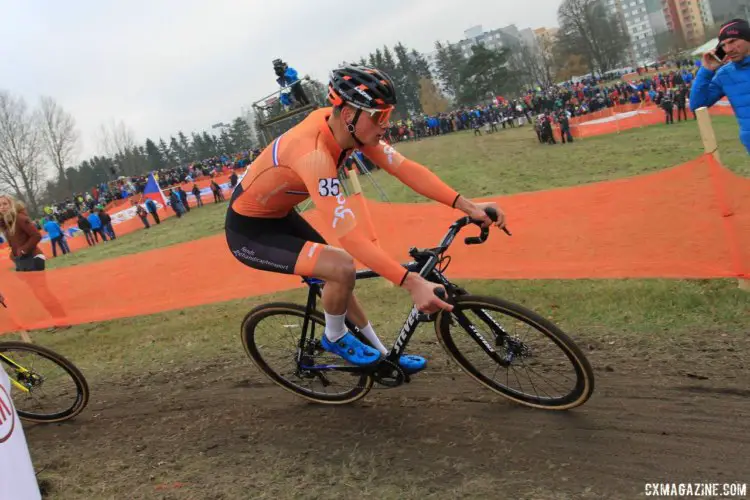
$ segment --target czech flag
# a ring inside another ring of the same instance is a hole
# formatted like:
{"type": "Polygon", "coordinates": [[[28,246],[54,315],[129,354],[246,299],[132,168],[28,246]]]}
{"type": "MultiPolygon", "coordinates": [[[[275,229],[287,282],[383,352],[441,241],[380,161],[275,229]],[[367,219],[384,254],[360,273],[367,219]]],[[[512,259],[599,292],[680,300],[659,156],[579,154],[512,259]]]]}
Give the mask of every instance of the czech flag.
{"type": "Polygon", "coordinates": [[[158,203],[160,203],[163,207],[167,207],[167,200],[164,194],[154,176],[153,172],[149,174],[148,179],[143,192],[142,198],[148,198],[152,199],[158,203]]]}

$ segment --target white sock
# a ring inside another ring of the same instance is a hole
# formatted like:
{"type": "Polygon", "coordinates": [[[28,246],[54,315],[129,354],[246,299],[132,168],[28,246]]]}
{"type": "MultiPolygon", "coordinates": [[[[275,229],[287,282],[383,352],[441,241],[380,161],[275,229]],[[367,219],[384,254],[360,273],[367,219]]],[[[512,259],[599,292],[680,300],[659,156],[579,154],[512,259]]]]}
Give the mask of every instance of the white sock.
{"type": "Polygon", "coordinates": [[[389,351],[382,343],[375,332],[370,322],[363,328],[359,330],[367,339],[381,354],[386,355],[389,351]]]}
{"type": "Polygon", "coordinates": [[[337,341],[346,335],[347,331],[345,323],[346,313],[339,315],[332,315],[324,311],[325,321],[325,335],[329,341],[333,342],[337,341]]]}

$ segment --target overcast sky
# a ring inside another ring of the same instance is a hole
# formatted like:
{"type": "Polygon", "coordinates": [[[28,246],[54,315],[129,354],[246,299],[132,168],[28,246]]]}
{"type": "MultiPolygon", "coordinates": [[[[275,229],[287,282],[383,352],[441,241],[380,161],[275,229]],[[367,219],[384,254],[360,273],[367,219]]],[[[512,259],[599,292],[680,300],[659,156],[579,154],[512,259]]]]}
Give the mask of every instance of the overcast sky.
{"type": "Polygon", "coordinates": [[[515,23],[519,29],[555,26],[558,0],[382,0],[359,2],[340,0],[127,0],[32,0],[0,0],[0,89],[22,96],[35,105],[40,95],[49,95],[74,116],[82,136],[81,160],[100,150],[96,137],[99,124],[120,119],[133,129],[137,140],[165,138],[181,130],[186,133],[208,129],[212,123],[229,121],[240,114],[240,109],[276,89],[271,61],[280,57],[301,73],[325,81],[328,70],[345,60],[355,60],[386,43],[390,47],[397,42],[424,52],[432,51],[435,40],[459,41],[465,29],[480,23],[486,31],[515,23]]]}

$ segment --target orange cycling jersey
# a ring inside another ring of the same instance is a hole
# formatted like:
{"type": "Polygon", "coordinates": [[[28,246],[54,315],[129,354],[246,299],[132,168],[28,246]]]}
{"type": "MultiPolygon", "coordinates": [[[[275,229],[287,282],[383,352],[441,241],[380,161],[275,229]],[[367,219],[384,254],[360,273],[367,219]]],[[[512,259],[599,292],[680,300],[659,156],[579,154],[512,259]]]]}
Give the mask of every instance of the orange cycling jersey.
{"type": "MultiPolygon", "coordinates": [[[[337,143],[327,123],[333,109],[325,108],[313,112],[299,124],[275,140],[250,166],[236,188],[230,209],[240,216],[272,219],[285,217],[299,203],[311,196],[324,222],[332,227],[343,248],[355,258],[383,277],[400,286],[406,271],[401,265],[369,240],[348,204],[339,183],[337,170],[350,151],[344,151],[337,143]]],[[[362,147],[360,151],[378,166],[420,194],[449,206],[454,206],[459,194],[444,183],[426,167],[405,158],[382,140],[377,146],[362,147]]]]}

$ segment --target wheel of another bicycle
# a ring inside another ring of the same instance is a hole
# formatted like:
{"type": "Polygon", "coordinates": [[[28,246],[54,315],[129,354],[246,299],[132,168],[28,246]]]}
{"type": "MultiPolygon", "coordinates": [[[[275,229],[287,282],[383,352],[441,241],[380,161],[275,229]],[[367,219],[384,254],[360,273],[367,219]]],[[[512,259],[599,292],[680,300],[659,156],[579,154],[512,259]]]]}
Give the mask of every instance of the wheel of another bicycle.
{"type": "Polygon", "coordinates": [[[456,298],[452,313],[440,313],[435,323],[437,336],[444,348],[465,372],[482,385],[503,396],[521,404],[536,408],[552,410],[567,410],[581,405],[589,399],[594,389],[594,375],[588,360],[571,339],[551,322],[524,307],[496,298],[469,295],[456,298]],[[481,338],[504,360],[511,362],[506,366],[498,363],[487,353],[481,338]],[[458,317],[467,319],[480,339],[476,339],[459,324],[458,317]]]}
{"type": "MultiPolygon", "coordinates": [[[[373,386],[373,378],[368,374],[336,371],[301,370],[296,361],[296,357],[306,313],[305,307],[290,303],[270,303],[254,308],[243,320],[241,334],[245,350],[254,363],[268,378],[286,390],[311,401],[328,404],[345,404],[353,402],[365,396],[373,386]]],[[[311,366],[334,365],[344,365],[344,360],[321,349],[319,342],[306,345],[309,354],[305,361],[311,366]]],[[[315,339],[320,339],[324,333],[325,320],[320,312],[315,311],[310,317],[307,339],[313,334],[315,339]]]]}
{"type": "Polygon", "coordinates": [[[88,403],[90,393],[86,379],[77,367],[70,361],[61,355],[47,348],[38,345],[21,342],[0,342],[0,352],[25,370],[22,370],[0,358],[0,362],[6,370],[9,377],[28,388],[28,392],[20,390],[15,384],[11,384],[12,398],[19,417],[27,421],[49,423],[69,420],[81,413],[88,403]]]}

